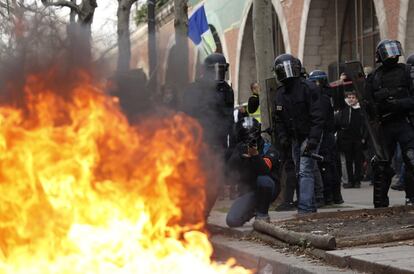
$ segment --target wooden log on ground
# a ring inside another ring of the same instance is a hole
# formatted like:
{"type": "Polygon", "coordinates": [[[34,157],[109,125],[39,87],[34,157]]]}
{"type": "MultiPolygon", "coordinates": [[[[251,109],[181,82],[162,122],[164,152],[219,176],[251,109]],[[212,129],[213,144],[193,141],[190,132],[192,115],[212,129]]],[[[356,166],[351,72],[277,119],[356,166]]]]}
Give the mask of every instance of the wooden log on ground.
{"type": "Polygon", "coordinates": [[[371,244],[386,243],[390,242],[407,240],[414,239],[414,229],[403,229],[405,230],[400,229],[400,230],[391,231],[387,232],[372,234],[365,234],[357,236],[352,236],[340,238],[337,239],[337,247],[347,247],[363,245],[371,244]]]}
{"type": "Polygon", "coordinates": [[[325,250],[334,250],[336,247],[336,241],[333,236],[325,235],[316,235],[308,233],[301,233],[287,230],[271,224],[263,221],[255,221],[253,225],[254,229],[260,232],[267,233],[265,234],[271,235],[285,242],[292,244],[298,245],[302,245],[308,243],[312,246],[318,248],[325,250]]]}
{"type": "Polygon", "coordinates": [[[280,240],[275,237],[254,230],[249,236],[255,238],[256,238],[264,242],[273,246],[282,247],[284,248],[289,246],[289,244],[280,240]]]}

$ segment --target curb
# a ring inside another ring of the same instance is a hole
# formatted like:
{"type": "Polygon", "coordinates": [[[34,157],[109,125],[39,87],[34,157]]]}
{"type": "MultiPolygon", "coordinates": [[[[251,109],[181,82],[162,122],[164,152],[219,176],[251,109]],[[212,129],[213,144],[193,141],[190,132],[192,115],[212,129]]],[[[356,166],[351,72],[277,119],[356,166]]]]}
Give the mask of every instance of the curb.
{"type": "Polygon", "coordinates": [[[331,274],[340,273],[344,274],[361,273],[351,270],[329,266],[311,260],[305,257],[298,257],[294,255],[282,253],[268,246],[258,243],[233,239],[220,235],[212,237],[211,241],[214,248],[214,257],[222,261],[232,257],[236,259],[237,263],[247,268],[259,271],[265,267],[271,266],[273,270],[272,274],[282,274],[293,273],[297,274],[301,273],[306,274],[331,274]]]}

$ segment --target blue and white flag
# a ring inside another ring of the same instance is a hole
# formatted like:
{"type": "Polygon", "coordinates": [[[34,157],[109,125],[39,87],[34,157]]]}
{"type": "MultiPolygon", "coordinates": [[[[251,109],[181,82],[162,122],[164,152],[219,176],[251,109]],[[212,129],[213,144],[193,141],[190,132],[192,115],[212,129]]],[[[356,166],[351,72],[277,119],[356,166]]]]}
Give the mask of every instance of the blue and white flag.
{"type": "Polygon", "coordinates": [[[201,53],[203,59],[208,55],[216,51],[216,46],[213,35],[210,29],[205,12],[204,5],[202,5],[196,10],[195,10],[189,19],[188,28],[188,35],[189,37],[199,49],[201,53]]]}

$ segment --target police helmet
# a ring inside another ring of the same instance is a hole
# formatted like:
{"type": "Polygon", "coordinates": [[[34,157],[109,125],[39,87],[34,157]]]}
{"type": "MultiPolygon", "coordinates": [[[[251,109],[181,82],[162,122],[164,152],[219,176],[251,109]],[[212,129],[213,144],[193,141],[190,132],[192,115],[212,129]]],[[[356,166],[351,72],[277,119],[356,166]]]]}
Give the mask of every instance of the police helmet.
{"type": "Polygon", "coordinates": [[[390,64],[394,64],[398,62],[399,57],[403,55],[403,52],[401,44],[398,40],[394,40],[386,39],[379,42],[376,48],[376,52],[375,54],[377,63],[381,62],[385,65],[390,64]]]}
{"type": "Polygon", "coordinates": [[[414,53],[410,55],[407,57],[406,63],[409,65],[414,66],[414,53]]]}
{"type": "Polygon", "coordinates": [[[204,61],[204,66],[208,74],[209,72],[211,76],[214,76],[215,81],[220,82],[224,82],[229,65],[226,60],[226,59],[223,54],[217,53],[213,53],[206,57],[204,61]]]}
{"type": "Polygon", "coordinates": [[[247,116],[238,121],[236,125],[236,134],[237,142],[240,143],[240,142],[248,144],[256,143],[256,145],[258,141],[261,137],[261,125],[258,121],[258,120],[250,116],[247,116]]]}
{"type": "Polygon", "coordinates": [[[301,76],[301,68],[302,68],[300,60],[296,58],[290,54],[282,54],[275,58],[274,62],[274,66],[273,68],[276,75],[277,80],[281,82],[283,82],[291,78],[296,78],[301,76]]]}
{"type": "Polygon", "coordinates": [[[327,85],[328,83],[328,78],[327,73],[321,70],[315,70],[311,72],[310,72],[309,76],[309,80],[316,83],[317,85],[322,87],[327,85]]]}

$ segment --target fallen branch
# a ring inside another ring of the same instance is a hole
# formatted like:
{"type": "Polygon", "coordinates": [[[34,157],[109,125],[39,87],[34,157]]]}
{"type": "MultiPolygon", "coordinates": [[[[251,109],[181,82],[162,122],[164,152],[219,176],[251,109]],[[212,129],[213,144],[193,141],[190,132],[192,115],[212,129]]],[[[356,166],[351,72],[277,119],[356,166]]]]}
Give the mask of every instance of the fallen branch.
{"type": "Polygon", "coordinates": [[[407,240],[414,239],[414,229],[405,229],[403,230],[399,230],[373,234],[366,234],[358,236],[352,236],[340,238],[337,239],[337,247],[347,247],[363,245],[372,244],[385,243],[397,241],[407,240]]]}
{"type": "Polygon", "coordinates": [[[315,235],[308,233],[301,233],[287,230],[271,224],[261,221],[255,221],[253,225],[254,229],[261,232],[271,235],[285,242],[290,244],[301,245],[308,245],[325,250],[334,250],[336,247],[336,241],[333,236],[325,235],[315,235]]]}
{"type": "Polygon", "coordinates": [[[270,245],[284,248],[289,246],[289,244],[278,239],[267,234],[262,233],[254,230],[249,236],[249,237],[256,238],[270,245]]]}

